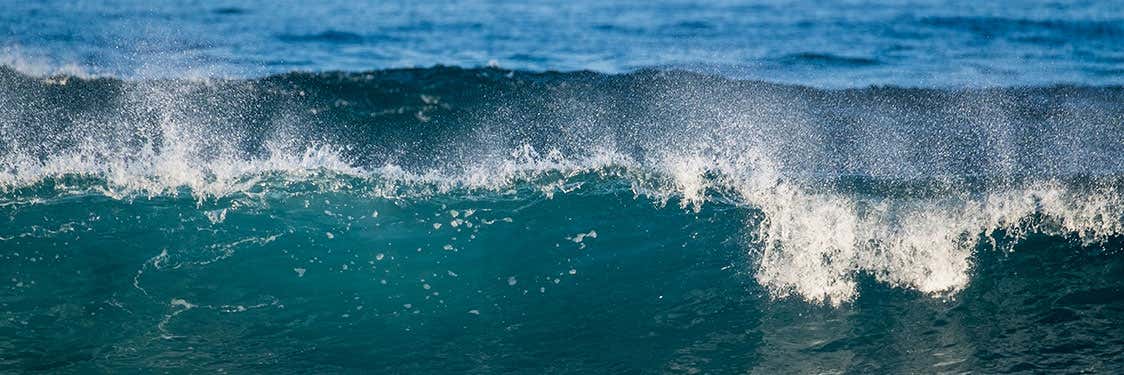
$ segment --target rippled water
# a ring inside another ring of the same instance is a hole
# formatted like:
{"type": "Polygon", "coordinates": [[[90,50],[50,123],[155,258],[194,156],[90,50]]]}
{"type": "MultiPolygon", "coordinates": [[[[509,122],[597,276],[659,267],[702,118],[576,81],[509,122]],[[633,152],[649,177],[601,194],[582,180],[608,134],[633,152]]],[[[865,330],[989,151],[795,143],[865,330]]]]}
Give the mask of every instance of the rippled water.
{"type": "Polygon", "coordinates": [[[1024,1],[993,3],[914,0],[903,2],[857,1],[840,2],[792,1],[737,2],[555,1],[530,3],[495,1],[370,2],[326,1],[312,5],[296,1],[264,2],[250,1],[196,2],[180,4],[139,1],[80,2],[52,1],[11,3],[0,17],[0,44],[11,62],[27,65],[33,70],[77,68],[99,73],[152,76],[213,75],[253,76],[297,70],[363,70],[399,67],[427,67],[436,64],[477,67],[493,64],[512,69],[623,72],[657,66],[686,67],[739,77],[831,87],[849,87],[883,84],[918,86],[1081,84],[1120,84],[1124,75],[1124,55],[1118,43],[1124,36],[1124,3],[1115,0],[1078,2],[1024,1]]]}

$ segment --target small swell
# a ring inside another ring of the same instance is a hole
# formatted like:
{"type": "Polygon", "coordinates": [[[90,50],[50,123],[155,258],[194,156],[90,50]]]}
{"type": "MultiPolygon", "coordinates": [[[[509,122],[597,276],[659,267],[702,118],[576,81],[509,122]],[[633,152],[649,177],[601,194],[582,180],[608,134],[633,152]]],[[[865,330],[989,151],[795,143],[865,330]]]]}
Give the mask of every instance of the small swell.
{"type": "Polygon", "coordinates": [[[335,30],[328,30],[322,32],[311,34],[281,34],[277,36],[278,39],[287,42],[315,42],[338,43],[360,43],[366,40],[362,35],[350,32],[335,30]]]}
{"type": "Polygon", "coordinates": [[[880,65],[882,63],[880,60],[873,58],[853,56],[844,56],[827,53],[803,52],[804,53],[789,54],[775,59],[776,62],[786,65],[795,65],[799,64],[810,65],[819,65],[831,67],[859,67],[880,65]]]}
{"type": "Polygon", "coordinates": [[[1118,38],[1124,36],[1124,28],[1120,21],[1076,21],[1047,19],[1039,20],[1019,18],[995,17],[928,17],[921,19],[921,23],[931,26],[966,31],[985,36],[1012,35],[1018,35],[1037,34],[1036,39],[1049,43],[1053,43],[1059,39],[1071,40],[1075,39],[1105,39],[1118,38]]]}
{"type": "Polygon", "coordinates": [[[243,8],[233,7],[221,7],[213,10],[212,9],[212,13],[222,15],[238,15],[245,14],[249,13],[249,10],[243,8]]]}

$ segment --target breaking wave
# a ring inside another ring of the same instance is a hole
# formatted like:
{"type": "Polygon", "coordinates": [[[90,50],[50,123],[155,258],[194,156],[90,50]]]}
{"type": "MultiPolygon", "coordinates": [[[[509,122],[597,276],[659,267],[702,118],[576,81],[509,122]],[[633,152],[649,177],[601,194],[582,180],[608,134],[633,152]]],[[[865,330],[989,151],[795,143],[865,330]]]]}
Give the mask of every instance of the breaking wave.
{"type": "Polygon", "coordinates": [[[797,296],[812,302],[838,305],[857,298],[860,276],[935,296],[951,297],[971,283],[975,252],[1012,250],[1021,238],[1034,234],[1063,237],[1087,247],[1124,236],[1124,89],[1117,87],[1057,87],[970,89],[909,89],[889,87],[830,90],[728,79],[679,71],[644,71],[620,75],[436,67],[349,73],[293,73],[254,79],[137,80],[28,75],[0,67],[0,205],[8,210],[46,202],[104,196],[122,200],[188,196],[200,207],[229,197],[254,196],[271,203],[300,192],[331,193],[355,200],[472,201],[483,208],[500,201],[549,199],[564,193],[577,198],[630,192],[636,204],[651,204],[689,216],[710,205],[746,212],[742,235],[754,279],[775,297],[797,296]]]}

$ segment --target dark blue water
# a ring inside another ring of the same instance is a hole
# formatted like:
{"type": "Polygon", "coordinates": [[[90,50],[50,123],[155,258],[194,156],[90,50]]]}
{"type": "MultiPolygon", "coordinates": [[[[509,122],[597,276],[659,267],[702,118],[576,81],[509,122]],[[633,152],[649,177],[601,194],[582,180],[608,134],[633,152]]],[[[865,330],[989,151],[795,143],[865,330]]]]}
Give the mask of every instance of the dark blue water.
{"type": "Polygon", "coordinates": [[[528,70],[589,70],[616,73],[651,67],[686,67],[746,78],[834,87],[850,87],[883,84],[922,86],[1080,84],[1120,84],[1124,78],[1124,1],[1013,1],[997,3],[966,1],[775,1],[751,2],[550,1],[529,3],[496,1],[323,1],[313,5],[298,1],[195,1],[171,3],[142,1],[50,1],[8,1],[0,18],[0,46],[7,61],[40,72],[74,66],[89,73],[136,76],[230,75],[253,76],[297,70],[361,70],[442,65],[477,67],[489,65],[528,70]]]}
{"type": "Polygon", "coordinates": [[[527,4],[488,2],[181,2],[9,2],[0,11],[0,373],[1121,373],[1124,363],[1124,5],[1118,2],[910,3],[733,3],[567,2],[527,4]]]}

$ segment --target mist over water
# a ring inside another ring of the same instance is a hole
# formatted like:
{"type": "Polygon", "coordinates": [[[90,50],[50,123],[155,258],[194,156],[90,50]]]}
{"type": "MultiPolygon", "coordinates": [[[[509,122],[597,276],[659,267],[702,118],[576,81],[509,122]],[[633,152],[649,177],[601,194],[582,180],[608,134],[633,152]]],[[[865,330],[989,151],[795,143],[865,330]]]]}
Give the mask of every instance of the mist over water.
{"type": "Polygon", "coordinates": [[[433,372],[617,372],[726,373],[1119,371],[1124,340],[1124,241],[1124,95],[1112,56],[1119,15],[1106,3],[1059,5],[1031,2],[1017,10],[925,3],[885,10],[870,4],[824,5],[556,4],[552,7],[475,2],[428,5],[278,5],[274,11],[252,4],[142,5],[24,4],[0,18],[8,33],[0,80],[0,368],[21,372],[225,371],[298,373],[433,372]],[[522,16],[502,23],[483,16],[495,10],[522,16]],[[822,18],[795,15],[799,9],[822,11],[822,18]]]}

